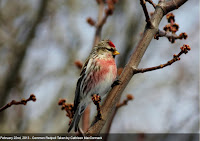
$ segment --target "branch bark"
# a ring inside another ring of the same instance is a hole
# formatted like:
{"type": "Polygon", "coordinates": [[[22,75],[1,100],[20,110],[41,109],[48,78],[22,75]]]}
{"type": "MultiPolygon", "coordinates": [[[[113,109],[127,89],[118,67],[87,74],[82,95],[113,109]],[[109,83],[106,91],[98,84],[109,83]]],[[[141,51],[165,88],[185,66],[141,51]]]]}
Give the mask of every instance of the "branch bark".
{"type": "Polygon", "coordinates": [[[106,122],[110,115],[114,109],[122,94],[122,93],[131,79],[134,74],[133,69],[134,68],[136,69],[138,66],[150,42],[156,33],[157,33],[159,24],[164,15],[173,10],[176,9],[185,3],[188,0],[172,0],[168,2],[165,2],[161,1],[156,7],[155,11],[150,21],[151,21],[153,27],[151,28],[147,26],[146,25],[145,30],[142,36],[140,41],[134,51],[128,63],[119,78],[120,82],[121,81],[120,85],[114,87],[110,92],[106,100],[101,109],[102,111],[102,117],[103,119],[98,121],[98,122],[91,127],[90,127],[86,133],[87,134],[99,134],[106,122]]]}

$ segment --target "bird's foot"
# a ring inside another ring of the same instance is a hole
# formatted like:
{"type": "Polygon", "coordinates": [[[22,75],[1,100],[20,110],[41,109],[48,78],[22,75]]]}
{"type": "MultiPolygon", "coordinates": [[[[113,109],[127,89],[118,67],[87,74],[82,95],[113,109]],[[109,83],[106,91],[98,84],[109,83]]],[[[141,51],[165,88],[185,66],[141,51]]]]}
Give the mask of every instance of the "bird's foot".
{"type": "Polygon", "coordinates": [[[96,123],[99,119],[100,121],[102,118],[100,106],[101,98],[98,94],[94,94],[93,96],[92,94],[92,100],[95,105],[96,105],[97,109],[97,115],[95,121],[96,119],[96,123]]]}
{"type": "Polygon", "coordinates": [[[120,84],[122,82],[118,79],[116,80],[115,80],[111,86],[112,88],[120,84]]]}

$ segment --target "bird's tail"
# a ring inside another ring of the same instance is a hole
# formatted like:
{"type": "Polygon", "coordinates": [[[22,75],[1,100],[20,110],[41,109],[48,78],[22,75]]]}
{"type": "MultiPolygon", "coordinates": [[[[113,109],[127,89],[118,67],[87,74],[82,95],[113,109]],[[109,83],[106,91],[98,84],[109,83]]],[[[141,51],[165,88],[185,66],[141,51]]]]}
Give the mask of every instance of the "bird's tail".
{"type": "Polygon", "coordinates": [[[75,127],[75,131],[76,133],[78,129],[78,125],[81,117],[83,113],[86,108],[85,104],[84,106],[82,106],[80,107],[79,105],[75,112],[73,119],[68,130],[69,133],[73,127],[75,127]]]}

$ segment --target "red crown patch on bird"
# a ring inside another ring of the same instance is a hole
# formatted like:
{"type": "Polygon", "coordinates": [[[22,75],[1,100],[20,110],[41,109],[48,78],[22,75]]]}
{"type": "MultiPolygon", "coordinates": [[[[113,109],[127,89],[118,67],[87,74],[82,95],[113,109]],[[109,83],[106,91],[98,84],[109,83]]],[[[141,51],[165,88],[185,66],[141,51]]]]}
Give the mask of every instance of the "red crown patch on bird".
{"type": "Polygon", "coordinates": [[[108,41],[110,42],[108,43],[111,47],[115,47],[114,43],[112,41],[108,41]]]}

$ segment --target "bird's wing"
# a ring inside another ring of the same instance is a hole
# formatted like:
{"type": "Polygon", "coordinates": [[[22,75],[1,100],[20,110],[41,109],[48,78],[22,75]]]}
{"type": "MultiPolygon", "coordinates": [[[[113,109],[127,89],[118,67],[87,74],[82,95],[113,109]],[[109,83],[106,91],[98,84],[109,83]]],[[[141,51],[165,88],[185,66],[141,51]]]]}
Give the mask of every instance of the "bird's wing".
{"type": "Polygon", "coordinates": [[[87,66],[90,59],[89,60],[89,56],[88,58],[84,64],[81,70],[80,77],[77,82],[75,94],[74,103],[74,110],[75,112],[77,108],[79,103],[80,103],[80,97],[81,99],[80,95],[81,89],[81,85],[83,78],[84,78],[87,71],[85,70],[87,70],[87,66]]]}

